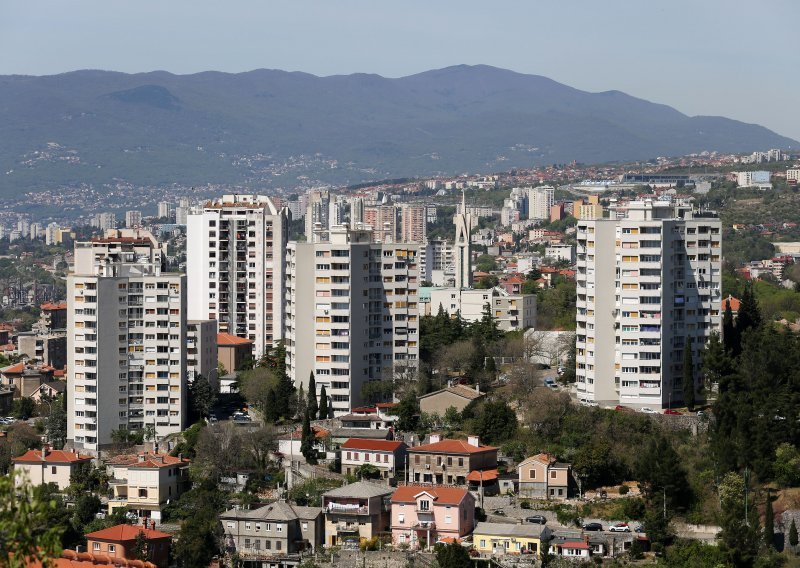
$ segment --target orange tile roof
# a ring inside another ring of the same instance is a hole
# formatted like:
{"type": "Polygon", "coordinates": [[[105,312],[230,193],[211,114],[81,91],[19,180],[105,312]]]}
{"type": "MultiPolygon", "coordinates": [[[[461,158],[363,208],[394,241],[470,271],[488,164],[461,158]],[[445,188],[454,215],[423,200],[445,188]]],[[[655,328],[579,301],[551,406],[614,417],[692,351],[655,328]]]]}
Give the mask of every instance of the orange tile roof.
{"type": "Polygon", "coordinates": [[[226,333],[217,333],[217,340],[218,346],[231,346],[248,344],[252,344],[254,342],[251,340],[226,333]]]}
{"type": "Polygon", "coordinates": [[[112,527],[86,534],[86,538],[90,540],[106,540],[118,542],[131,541],[135,540],[141,531],[149,541],[151,539],[171,538],[171,535],[157,530],[144,528],[143,526],[139,525],[120,524],[112,527]]]}
{"type": "Polygon", "coordinates": [[[379,409],[391,409],[396,407],[399,406],[399,403],[377,403],[376,406],[379,409]]]}
{"type": "Polygon", "coordinates": [[[13,364],[4,368],[0,369],[0,372],[8,374],[17,374],[22,373],[25,369],[25,363],[19,362],[20,363],[13,364]]]}
{"type": "Polygon", "coordinates": [[[456,454],[468,454],[481,453],[491,451],[497,451],[496,447],[483,445],[476,447],[463,440],[442,440],[442,441],[410,448],[409,452],[437,453],[456,454]]]}
{"type": "Polygon", "coordinates": [[[726,310],[729,303],[732,312],[738,312],[740,308],[740,300],[736,298],[730,295],[722,301],[722,310],[726,310]]]}
{"type": "Polygon", "coordinates": [[[498,477],[498,473],[497,469],[483,470],[474,470],[469,473],[466,479],[467,481],[479,483],[482,479],[483,482],[492,481],[496,480],[498,477]]]}
{"type": "Polygon", "coordinates": [[[16,345],[12,343],[7,343],[9,344],[0,345],[0,351],[12,351],[16,350],[16,345]]]}
{"type": "Polygon", "coordinates": [[[28,450],[26,453],[11,460],[17,463],[39,463],[43,461],[47,463],[56,463],[60,464],[73,463],[81,461],[93,460],[92,456],[86,455],[60,450],[49,450],[43,460],[41,450],[28,450]]]}
{"type": "Polygon", "coordinates": [[[109,465],[127,465],[134,468],[145,468],[145,469],[166,467],[180,464],[182,463],[187,464],[191,461],[187,458],[183,459],[165,454],[157,454],[148,453],[144,454],[124,454],[116,456],[105,462],[109,465]]]}
{"type": "Polygon", "coordinates": [[[59,310],[67,310],[67,305],[65,301],[60,303],[45,303],[40,305],[40,309],[48,311],[59,310]]]}
{"type": "MultiPolygon", "coordinates": [[[[111,558],[107,555],[103,554],[94,554],[86,552],[78,552],[68,549],[63,551],[60,558],[48,560],[50,568],[91,568],[97,566],[119,567],[123,566],[143,568],[157,568],[155,564],[138,560],[127,560],[119,558],[111,558]]],[[[38,561],[27,561],[27,568],[42,568],[42,563],[38,561]]]]}
{"type": "Polygon", "coordinates": [[[394,452],[404,444],[402,441],[380,440],[354,438],[350,438],[340,447],[343,449],[356,449],[363,450],[386,451],[394,452]]]}
{"type": "Polygon", "coordinates": [[[572,542],[566,542],[555,545],[559,548],[580,549],[589,549],[590,545],[583,541],[576,541],[572,542]]]}
{"type": "Polygon", "coordinates": [[[428,493],[434,498],[434,504],[441,504],[458,505],[465,497],[468,493],[468,490],[456,487],[430,486],[407,485],[398,488],[393,494],[391,500],[392,503],[412,503],[416,501],[416,496],[422,493],[428,493]]]}

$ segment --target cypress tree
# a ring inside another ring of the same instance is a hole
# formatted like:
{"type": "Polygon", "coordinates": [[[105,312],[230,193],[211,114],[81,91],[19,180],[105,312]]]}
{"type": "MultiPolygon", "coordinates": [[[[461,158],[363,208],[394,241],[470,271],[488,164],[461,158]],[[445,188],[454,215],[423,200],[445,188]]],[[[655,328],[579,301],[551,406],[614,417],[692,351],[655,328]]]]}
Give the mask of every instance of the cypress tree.
{"type": "Polygon", "coordinates": [[[798,532],[794,517],[792,519],[789,532],[789,543],[792,548],[796,547],[800,541],[798,537],[798,532]]]}
{"type": "Polygon", "coordinates": [[[280,342],[274,351],[273,359],[275,363],[274,371],[277,378],[276,397],[277,401],[276,412],[278,416],[286,419],[291,418],[292,414],[290,404],[295,391],[294,385],[286,372],[285,361],[285,348],[283,342],[280,342]]]}
{"type": "Polygon", "coordinates": [[[319,408],[317,400],[316,391],[315,376],[313,371],[311,371],[309,381],[308,391],[307,398],[307,405],[308,413],[312,416],[318,416],[319,408]]]}
{"type": "Polygon", "coordinates": [[[724,347],[726,352],[736,355],[739,351],[738,335],[734,323],[730,301],[726,300],[722,326],[722,338],[724,347]]]}
{"type": "Polygon", "coordinates": [[[319,406],[319,419],[323,420],[328,418],[328,399],[327,394],[326,387],[323,383],[320,393],[319,406]]]}
{"type": "Polygon", "coordinates": [[[736,328],[740,338],[748,329],[760,327],[762,320],[757,301],[754,294],[752,283],[748,282],[745,286],[738,314],[736,320],[736,328]]]}
{"type": "Polygon", "coordinates": [[[682,387],[683,393],[683,400],[689,411],[693,411],[695,403],[695,386],[693,362],[691,344],[688,337],[684,348],[683,361],[683,383],[682,387]]]}
{"type": "Polygon", "coordinates": [[[774,515],[771,495],[769,489],[767,491],[765,507],[764,534],[764,541],[767,548],[772,548],[774,545],[774,515]]]}
{"type": "Polygon", "coordinates": [[[314,448],[314,433],[310,425],[309,413],[307,409],[304,414],[301,432],[301,453],[309,464],[316,464],[316,451],[314,448]]]}
{"type": "Polygon", "coordinates": [[[278,413],[279,408],[275,389],[270,389],[267,395],[266,402],[266,407],[264,413],[265,419],[270,422],[275,422],[281,417],[278,413]]]}

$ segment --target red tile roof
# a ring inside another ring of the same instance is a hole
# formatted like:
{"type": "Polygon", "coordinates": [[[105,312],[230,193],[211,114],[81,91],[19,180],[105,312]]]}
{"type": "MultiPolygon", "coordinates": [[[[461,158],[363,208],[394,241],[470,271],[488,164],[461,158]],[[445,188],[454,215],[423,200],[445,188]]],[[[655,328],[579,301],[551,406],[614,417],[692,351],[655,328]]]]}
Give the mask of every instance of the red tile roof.
{"type": "Polygon", "coordinates": [[[410,448],[409,452],[460,454],[471,454],[492,451],[497,451],[497,447],[482,445],[477,447],[470,444],[466,441],[460,440],[442,440],[442,441],[410,448]]]}
{"type": "Polygon", "coordinates": [[[581,541],[576,541],[572,542],[568,542],[562,543],[557,545],[558,548],[583,549],[588,549],[591,547],[588,543],[581,541]]]}
{"type": "Polygon", "coordinates": [[[240,337],[226,333],[218,333],[217,340],[218,346],[232,346],[239,345],[252,344],[254,341],[244,338],[240,337]]]}
{"type": "Polygon", "coordinates": [[[67,310],[67,305],[65,301],[60,303],[45,303],[40,305],[40,309],[45,311],[62,310],[67,310]]]}
{"type": "Polygon", "coordinates": [[[350,438],[340,447],[343,449],[352,449],[376,451],[384,451],[393,452],[405,444],[402,441],[378,440],[355,438],[350,438]]]}
{"type": "MultiPolygon", "coordinates": [[[[60,558],[48,560],[50,568],[91,568],[97,566],[103,566],[116,567],[125,566],[139,568],[157,568],[155,564],[138,560],[126,560],[119,558],[111,558],[107,555],[103,554],[93,554],[86,552],[77,552],[73,550],[64,550],[60,558]]],[[[27,568],[42,568],[42,563],[37,561],[28,561],[27,568]]]]}
{"type": "Polygon", "coordinates": [[[182,463],[187,464],[191,461],[185,457],[183,459],[165,454],[157,454],[147,453],[145,454],[124,454],[116,456],[107,461],[107,465],[126,465],[130,467],[148,469],[165,467],[177,465],[182,463]]]}
{"type": "Polygon", "coordinates": [[[0,369],[0,372],[8,374],[17,374],[22,373],[25,369],[25,363],[21,362],[19,363],[13,364],[4,368],[0,369]]]}
{"type": "Polygon", "coordinates": [[[740,308],[740,300],[736,298],[730,295],[722,301],[722,310],[726,310],[729,303],[732,312],[738,312],[740,308]]]}
{"type": "Polygon", "coordinates": [[[398,404],[400,403],[378,403],[374,406],[379,409],[391,409],[395,408],[400,405],[398,404]]]}
{"type": "Polygon", "coordinates": [[[466,479],[467,481],[472,482],[480,483],[481,481],[485,482],[497,480],[498,476],[498,471],[495,469],[481,471],[479,470],[474,470],[469,473],[466,479]]]}
{"type": "Polygon", "coordinates": [[[170,534],[152,529],[147,529],[140,525],[135,525],[122,524],[90,533],[85,535],[88,540],[105,540],[119,542],[132,541],[136,539],[140,532],[144,532],[145,536],[148,540],[152,539],[171,538],[170,534]]]}
{"type": "Polygon", "coordinates": [[[416,496],[422,493],[427,493],[431,495],[434,500],[434,504],[441,504],[458,505],[465,497],[469,492],[465,489],[454,487],[406,485],[397,489],[392,496],[391,502],[396,503],[412,503],[416,501],[416,496]]]}
{"type": "Polygon", "coordinates": [[[93,460],[92,456],[86,455],[60,450],[48,450],[43,461],[41,450],[28,450],[26,453],[11,460],[17,463],[39,463],[41,462],[62,464],[71,463],[82,461],[93,460]]]}

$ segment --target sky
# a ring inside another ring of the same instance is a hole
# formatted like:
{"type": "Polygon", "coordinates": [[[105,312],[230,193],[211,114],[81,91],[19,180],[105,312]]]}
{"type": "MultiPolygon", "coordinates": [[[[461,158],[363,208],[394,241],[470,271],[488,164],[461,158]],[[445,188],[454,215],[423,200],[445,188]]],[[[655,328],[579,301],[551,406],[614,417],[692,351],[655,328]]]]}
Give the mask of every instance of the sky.
{"type": "Polygon", "coordinates": [[[81,69],[104,69],[131,73],[158,70],[184,74],[210,70],[237,72],[268,68],[328,75],[364,72],[396,77],[457,64],[487,64],[524,73],[542,75],[585,91],[619,90],[638,97],[669,105],[689,115],[719,115],[765,126],[800,141],[800,75],[797,71],[800,5],[796,0],[668,0],[478,0],[216,0],[0,0],[0,74],[48,75],[81,69]]]}

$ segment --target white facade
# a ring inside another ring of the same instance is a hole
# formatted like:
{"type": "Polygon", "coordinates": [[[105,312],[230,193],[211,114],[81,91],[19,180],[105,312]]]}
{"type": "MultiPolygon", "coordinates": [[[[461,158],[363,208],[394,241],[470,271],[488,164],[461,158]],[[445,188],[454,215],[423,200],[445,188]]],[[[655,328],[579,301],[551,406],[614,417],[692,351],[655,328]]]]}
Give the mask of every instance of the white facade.
{"type": "Polygon", "coordinates": [[[737,181],[737,185],[742,188],[751,187],[771,187],[771,172],[767,171],[745,171],[745,172],[736,172],[737,181]]]}
{"type": "Polygon", "coordinates": [[[491,311],[499,329],[503,331],[509,331],[535,327],[537,310],[535,294],[510,294],[501,287],[483,290],[476,289],[432,288],[430,292],[430,314],[434,315],[438,313],[440,306],[451,316],[459,312],[462,318],[468,322],[476,322],[482,318],[487,304],[491,307],[491,311]]]}
{"type": "Polygon", "coordinates": [[[468,288],[472,285],[471,249],[470,244],[470,234],[473,223],[473,217],[466,206],[464,193],[462,193],[462,202],[460,210],[465,213],[457,213],[454,218],[455,230],[454,258],[455,270],[455,287],[459,289],[468,288]]]}
{"type": "Polygon", "coordinates": [[[662,202],[638,201],[617,209],[613,219],[580,220],[577,229],[577,291],[576,372],[578,398],[603,402],[664,407],[682,399],[682,368],[684,345],[687,340],[691,342],[695,364],[699,368],[701,351],[711,332],[720,330],[721,266],[721,222],[714,214],[692,211],[690,207],[662,202]]]}
{"type": "Polygon", "coordinates": [[[571,264],[575,263],[575,248],[571,245],[548,245],[545,250],[545,258],[557,261],[565,261],[571,264]]]}
{"type": "Polygon", "coordinates": [[[218,365],[217,324],[216,320],[188,320],[187,325],[187,382],[192,383],[197,376],[201,375],[207,379],[214,389],[218,390],[219,385],[217,369],[218,365]]]}
{"type": "Polygon", "coordinates": [[[528,199],[528,203],[529,219],[536,219],[549,220],[550,216],[550,209],[554,203],[554,194],[555,188],[551,186],[540,186],[533,188],[529,188],[528,199]]]}
{"type": "Polygon", "coordinates": [[[288,208],[281,209],[268,197],[257,195],[224,195],[221,199],[215,200],[191,211],[187,226],[187,271],[190,301],[188,317],[193,320],[216,319],[219,333],[227,333],[252,340],[256,359],[282,337],[283,304],[282,300],[285,262],[285,249],[288,238],[288,208]]]}
{"type": "Polygon", "coordinates": [[[287,371],[296,386],[307,388],[310,373],[314,371],[317,389],[325,385],[335,415],[342,415],[361,404],[361,387],[366,381],[387,379],[400,372],[416,372],[419,340],[418,293],[419,278],[418,245],[373,243],[370,227],[362,226],[353,229],[343,226],[330,229],[330,242],[289,243],[287,255],[287,271],[285,337],[287,356],[287,371]]]}
{"type": "Polygon", "coordinates": [[[126,228],[137,228],[141,226],[142,220],[142,216],[141,211],[136,210],[126,211],[125,218],[126,228]]]}
{"type": "Polygon", "coordinates": [[[786,178],[787,182],[794,182],[796,183],[800,181],[800,168],[793,168],[791,169],[787,169],[786,174],[786,178]]]}
{"type": "Polygon", "coordinates": [[[183,430],[186,419],[186,275],[161,272],[166,251],[149,232],[136,230],[109,230],[104,238],[76,243],[74,271],[67,277],[68,412],[67,437],[78,448],[94,453],[112,443],[111,433],[116,430],[140,430],[148,426],[154,427],[156,439],[183,430]]]}
{"type": "Polygon", "coordinates": [[[171,203],[164,201],[158,203],[158,218],[167,218],[171,217],[172,210],[171,203]]]}

